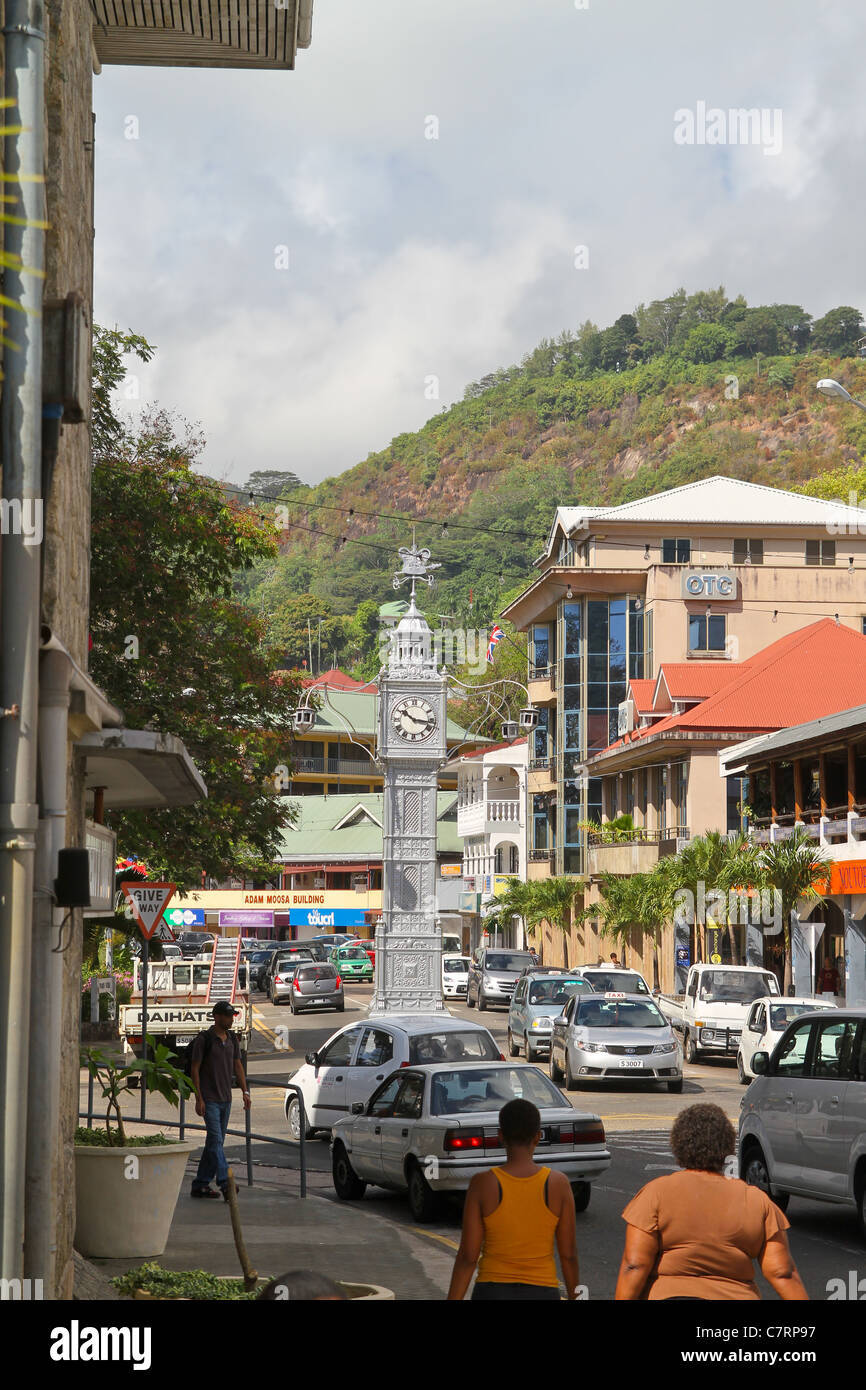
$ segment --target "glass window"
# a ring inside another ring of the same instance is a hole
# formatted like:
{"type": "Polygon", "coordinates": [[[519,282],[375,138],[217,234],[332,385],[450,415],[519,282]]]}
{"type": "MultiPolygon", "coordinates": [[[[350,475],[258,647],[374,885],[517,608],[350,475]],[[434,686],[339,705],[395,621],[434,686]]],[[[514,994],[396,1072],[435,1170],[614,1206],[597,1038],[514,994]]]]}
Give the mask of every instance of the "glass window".
{"type": "Polygon", "coordinates": [[[193,987],[202,986],[207,986],[210,978],[210,964],[201,964],[197,965],[193,964],[193,987]]]}
{"type": "Polygon", "coordinates": [[[626,648],[626,599],[611,599],[609,606],[609,649],[611,656],[615,653],[625,656],[626,648]]]}
{"type": "Polygon", "coordinates": [[[433,1076],[430,1109],[433,1115],[498,1112],[504,1104],[513,1099],[525,1099],[536,1105],[539,1109],[555,1107],[562,1109],[563,1102],[561,1094],[548,1078],[535,1067],[522,1066],[492,1068],[474,1068],[470,1070],[440,1071],[433,1076]]]}
{"type": "Polygon", "coordinates": [[[763,564],[763,540],[759,538],[739,538],[734,540],[732,557],[734,565],[747,564],[763,564]]]}
{"type": "Polygon", "coordinates": [[[662,564],[690,564],[690,540],[685,538],[677,539],[663,539],[662,544],[662,564]]]}
{"type": "Polygon", "coordinates": [[[191,978],[191,967],[187,965],[185,966],[176,966],[174,969],[174,979],[175,987],[182,988],[190,986],[191,978]]]}
{"type": "Polygon", "coordinates": [[[609,614],[607,600],[587,600],[587,652],[607,655],[609,630],[608,625],[609,614]]]}
{"type": "Polygon", "coordinates": [[[831,566],[836,564],[835,541],[829,540],[807,540],[805,548],[805,561],[807,565],[814,565],[831,566]]]}
{"type": "Polygon", "coordinates": [[[564,658],[563,667],[563,683],[567,686],[579,686],[581,682],[581,662],[579,657],[573,656],[564,658]]]}
{"type": "MultiPolygon", "coordinates": [[[[419,1064],[444,1060],[459,1061],[474,1061],[497,1060],[500,1055],[498,1047],[489,1033],[479,1028],[466,1032],[451,1029],[417,1035],[410,1039],[410,1063],[419,1064]]],[[[531,957],[524,962],[531,965],[531,957]]]]}
{"type": "Polygon", "coordinates": [[[857,1029],[857,1021],[849,1019],[833,1019],[817,1023],[810,1073],[814,1078],[843,1079],[849,1077],[854,1040],[857,1029]]]}
{"type": "Polygon", "coordinates": [[[376,1028],[367,1028],[364,1033],[354,1065],[365,1067],[376,1067],[381,1066],[393,1059],[393,1038],[387,1031],[376,1028]]]}
{"type": "Polygon", "coordinates": [[[586,980],[580,979],[573,980],[558,978],[547,980],[543,979],[533,983],[529,999],[529,1004],[565,1005],[571,996],[580,993],[591,993],[593,988],[586,980]]]}
{"type": "Polygon", "coordinates": [[[564,603],[563,608],[565,649],[563,656],[580,656],[581,620],[581,607],[579,603],[564,603]]]}
{"type": "Polygon", "coordinates": [[[587,995],[579,997],[575,1017],[575,1026],[579,1028],[598,1029],[606,1028],[613,1029],[652,1029],[669,1027],[668,1021],[652,1001],[621,1000],[600,998],[587,995]]]}
{"type": "Polygon", "coordinates": [[[422,1114],[424,1086],[425,1078],[421,1075],[409,1075],[405,1079],[393,1109],[394,1118],[411,1119],[420,1119],[422,1114]]]}
{"type": "Polygon", "coordinates": [[[632,994],[649,994],[645,981],[635,972],[600,971],[593,969],[586,976],[595,991],[614,991],[632,994]]]}
{"type": "Polygon", "coordinates": [[[804,1023],[794,1028],[785,1038],[775,1054],[773,1074],[785,1077],[792,1076],[805,1076],[807,1050],[812,1027],[811,1023],[804,1023]]]}
{"type": "Polygon", "coordinates": [[[550,664],[550,631],[548,625],[538,625],[533,628],[533,663],[536,668],[544,668],[550,664]]]}
{"type": "Polygon", "coordinates": [[[374,1095],[369,1104],[367,1113],[371,1116],[386,1117],[392,1114],[398,1093],[405,1079],[402,1073],[384,1083],[374,1095]]]}
{"type": "Polygon", "coordinates": [[[726,617],[722,615],[693,614],[689,614],[688,623],[689,623],[688,638],[690,651],[724,651],[726,643],[726,617]]]}
{"type": "Polygon", "coordinates": [[[320,1051],[318,1055],[320,1064],[338,1066],[349,1065],[355,1045],[361,1032],[361,1025],[349,1029],[338,1035],[320,1051]]]}

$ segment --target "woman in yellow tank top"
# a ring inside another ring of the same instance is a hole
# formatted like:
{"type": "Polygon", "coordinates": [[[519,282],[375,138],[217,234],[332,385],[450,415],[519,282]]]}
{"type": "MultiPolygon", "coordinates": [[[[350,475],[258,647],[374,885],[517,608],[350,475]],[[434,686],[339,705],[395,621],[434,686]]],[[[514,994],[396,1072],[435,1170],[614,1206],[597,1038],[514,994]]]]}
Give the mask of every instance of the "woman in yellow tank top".
{"type": "Polygon", "coordinates": [[[456,1258],[447,1300],[462,1301],[480,1258],[480,1268],[471,1300],[559,1300],[560,1294],[553,1246],[557,1246],[568,1299],[574,1300],[579,1279],[573,1194],[566,1175],[535,1164],[532,1156],[541,1136],[539,1109],[526,1100],[512,1100],[500,1110],[499,1121],[507,1156],[505,1164],[472,1178],[466,1197],[461,1242],[456,1258]]]}

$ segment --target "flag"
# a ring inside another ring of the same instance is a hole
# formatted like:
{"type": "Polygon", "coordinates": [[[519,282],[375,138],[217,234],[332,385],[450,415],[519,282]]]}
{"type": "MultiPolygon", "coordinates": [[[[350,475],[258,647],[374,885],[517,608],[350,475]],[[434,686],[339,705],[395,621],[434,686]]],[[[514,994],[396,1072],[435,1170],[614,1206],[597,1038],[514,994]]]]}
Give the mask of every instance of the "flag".
{"type": "Polygon", "coordinates": [[[504,636],[504,632],[497,624],[491,629],[486,656],[488,664],[493,662],[495,649],[504,636]]]}

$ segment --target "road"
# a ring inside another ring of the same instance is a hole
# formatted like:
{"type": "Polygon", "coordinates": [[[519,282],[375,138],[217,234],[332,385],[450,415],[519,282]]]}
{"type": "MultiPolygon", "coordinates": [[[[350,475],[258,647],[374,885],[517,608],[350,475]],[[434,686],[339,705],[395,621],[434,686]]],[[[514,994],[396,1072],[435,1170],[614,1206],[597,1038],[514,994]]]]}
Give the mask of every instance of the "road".
{"type": "MultiPolygon", "coordinates": [[[[676,1168],[666,1140],[672,1122],[682,1108],[699,1100],[719,1104],[736,1125],[743,1088],[738,1084],[734,1062],[716,1058],[705,1063],[685,1066],[685,1083],[682,1095],[647,1090],[635,1082],[562,1094],[575,1108],[602,1115],[614,1160],[603,1180],[594,1184],[590,1209],[578,1217],[582,1280],[592,1299],[612,1299],[623,1246],[622,1209],[634,1193],[652,1178],[676,1168]]],[[[272,1006],[263,995],[254,995],[254,1035],[247,1066],[253,1094],[252,1127],[255,1132],[287,1138],[283,1083],[303,1061],[306,1053],[323,1044],[337,1029],[366,1017],[373,987],[354,983],[347,991],[345,1013],[291,1015],[285,1006],[272,1006]]],[[[848,1279],[849,1271],[856,1270],[858,1278],[866,1277],[866,1251],[858,1238],[854,1214],[825,1204],[792,1199],[788,1214],[792,1223],[791,1246],[811,1298],[824,1299],[829,1279],[848,1279]]],[[[460,1228],[460,1208],[458,1202],[448,1202],[437,1221],[427,1228],[415,1227],[402,1196],[370,1187],[363,1200],[372,1213],[425,1234],[435,1249],[456,1249],[460,1228]]],[[[298,1149],[253,1141],[253,1164],[262,1179],[284,1183],[297,1192],[298,1149]]],[[[306,1147],[310,1190],[337,1202],[331,1182],[328,1142],[314,1138],[306,1147]]],[[[480,1015],[463,1004],[448,1004],[453,1015],[485,1024],[506,1052],[507,1010],[491,1009],[480,1015]]],[[[154,1117],[177,1118],[159,1097],[148,1097],[148,1113],[154,1117]]],[[[225,1146],[237,1169],[242,1168],[243,1142],[225,1146]]],[[[242,1113],[236,1104],[231,1123],[242,1128],[242,1113]]],[[[138,1095],[127,1108],[131,1121],[138,1110],[138,1095]]],[[[760,1281],[764,1298],[775,1298],[771,1290],[760,1281]]],[[[82,1103],[86,1105],[86,1083],[82,1085],[82,1103]]]]}

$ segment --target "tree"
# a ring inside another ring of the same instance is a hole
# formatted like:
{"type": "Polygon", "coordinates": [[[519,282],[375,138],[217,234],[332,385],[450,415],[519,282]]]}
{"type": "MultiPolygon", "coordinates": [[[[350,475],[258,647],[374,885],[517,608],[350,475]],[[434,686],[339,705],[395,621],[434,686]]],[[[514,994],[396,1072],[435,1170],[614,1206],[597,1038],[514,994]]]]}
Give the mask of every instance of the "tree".
{"type": "Polygon", "coordinates": [[[128,331],[124,333],[117,328],[106,329],[94,324],[92,352],[91,428],[94,455],[98,455],[123,438],[126,428],[116,415],[111,396],[122,384],[127,376],[128,369],[124,359],[130,355],[145,363],[151,360],[157,349],[141,336],[128,331]]]}
{"type": "Polygon", "coordinates": [[[787,354],[804,350],[808,347],[812,331],[812,317],[800,305],[774,304],[769,306],[768,312],[774,317],[778,326],[778,346],[780,351],[787,354]]]}
{"type": "Polygon", "coordinates": [[[603,874],[598,885],[601,902],[583,910],[585,916],[597,914],[600,918],[602,935],[614,937],[621,946],[627,944],[629,933],[634,928],[640,930],[644,939],[650,938],[653,950],[653,988],[660,988],[660,975],[658,954],[663,927],[672,915],[675,878],[670,871],[671,857],[659,861],[651,872],[619,877],[609,873],[603,874]]]}
{"type": "Polygon", "coordinates": [[[269,470],[258,470],[250,473],[245,486],[245,492],[263,496],[269,499],[277,500],[286,493],[305,486],[295,473],[289,471],[269,470]]]}
{"type": "Polygon", "coordinates": [[[717,831],[710,831],[706,835],[693,838],[671,862],[670,874],[676,890],[690,894],[693,918],[698,936],[701,961],[707,959],[705,931],[708,917],[705,906],[708,893],[722,888],[728,858],[727,839],[717,831]]]}
{"type": "Polygon", "coordinates": [[[522,919],[528,936],[534,936],[539,925],[536,921],[531,927],[527,919],[531,912],[531,905],[533,898],[534,882],[524,882],[515,877],[508,877],[506,884],[505,891],[496,898],[495,905],[484,920],[487,930],[498,929],[505,933],[515,918],[522,919]]]}
{"type": "Polygon", "coordinates": [[[764,846],[757,857],[757,866],[761,887],[768,888],[778,895],[778,902],[782,917],[785,955],[783,993],[789,995],[792,988],[791,916],[800,900],[815,901],[819,896],[814,884],[825,877],[829,854],[819,846],[798,826],[790,837],[764,846]]]}
{"type": "Polygon", "coordinates": [[[778,351],[779,328],[775,318],[768,309],[760,307],[747,310],[741,319],[735,325],[732,341],[733,350],[738,355],[773,354],[778,351]]]}
{"type": "Polygon", "coordinates": [[[571,925],[572,912],[576,899],[582,895],[585,885],[582,879],[569,876],[559,876],[536,880],[527,885],[531,891],[526,903],[524,915],[528,927],[534,931],[545,921],[562,933],[565,961],[568,967],[568,935],[571,925]]]}
{"type": "Polygon", "coordinates": [[[338,661],[346,640],[346,623],[342,617],[335,617],[330,604],[312,594],[307,593],[280,599],[271,612],[269,622],[269,640],[282,665],[289,669],[305,668],[311,673],[330,667],[338,661]]]}
{"type": "Polygon", "coordinates": [[[701,323],[692,329],[682,346],[682,356],[688,361],[694,363],[706,363],[719,360],[724,356],[728,348],[730,333],[718,323],[701,323]]]}
{"type": "Polygon", "coordinates": [[[678,347],[684,343],[694,328],[698,326],[718,323],[727,303],[726,293],[723,285],[714,290],[699,291],[689,296],[686,300],[674,334],[673,346],[678,347]]]}
{"type": "Polygon", "coordinates": [[[635,309],[635,319],[640,341],[649,345],[658,351],[667,351],[672,344],[677,327],[686,307],[687,297],[685,289],[681,288],[664,300],[654,300],[648,306],[640,305],[635,309]]]}
{"type": "Polygon", "coordinates": [[[812,344],[815,349],[838,356],[852,356],[856,354],[858,341],[864,334],[864,322],[859,310],[849,306],[841,306],[831,310],[814,323],[812,333],[812,344]]]}

